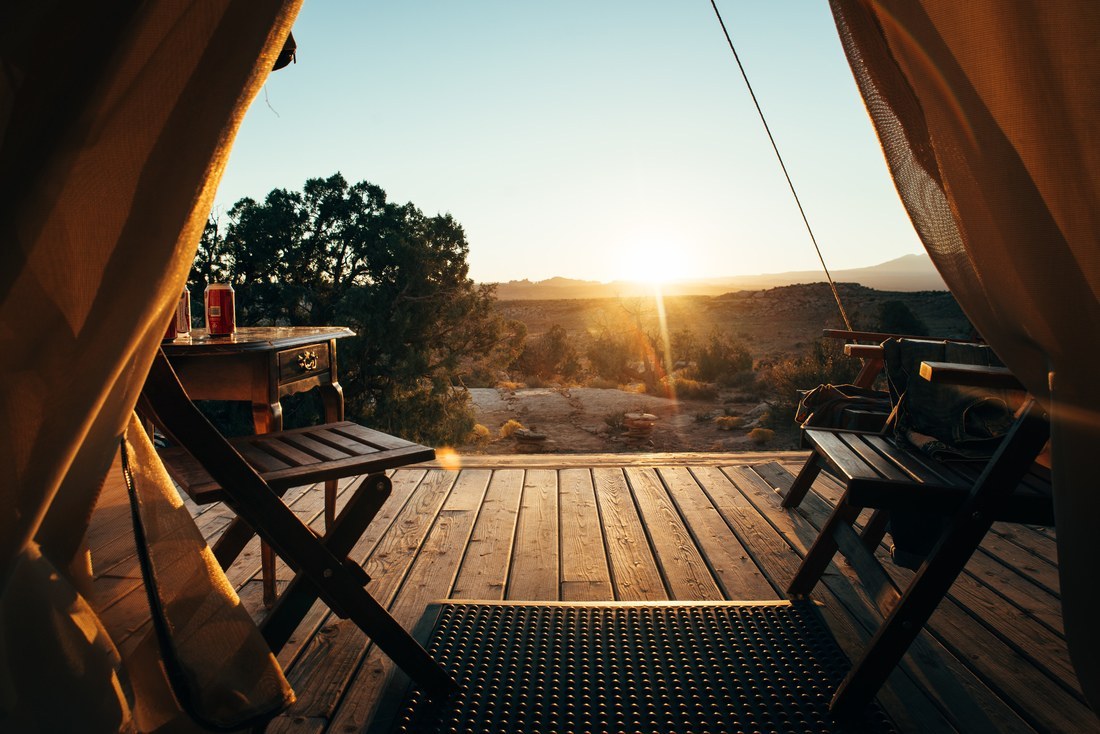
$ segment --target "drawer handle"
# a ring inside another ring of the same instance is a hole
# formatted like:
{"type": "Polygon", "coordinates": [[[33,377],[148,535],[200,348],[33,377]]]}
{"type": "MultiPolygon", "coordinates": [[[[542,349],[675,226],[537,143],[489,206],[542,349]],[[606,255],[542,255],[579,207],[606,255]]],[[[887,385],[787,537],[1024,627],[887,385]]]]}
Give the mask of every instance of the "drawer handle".
{"type": "Polygon", "coordinates": [[[297,355],[297,361],[299,368],[303,371],[310,371],[316,369],[318,362],[317,354],[312,351],[305,351],[297,355]]]}

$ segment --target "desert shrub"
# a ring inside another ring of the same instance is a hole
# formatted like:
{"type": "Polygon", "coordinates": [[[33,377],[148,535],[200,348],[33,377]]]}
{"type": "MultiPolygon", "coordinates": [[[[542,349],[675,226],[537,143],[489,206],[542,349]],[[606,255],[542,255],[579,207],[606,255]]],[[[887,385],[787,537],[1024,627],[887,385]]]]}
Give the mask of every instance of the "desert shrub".
{"type": "Polygon", "coordinates": [[[625,411],[618,411],[605,415],[603,419],[605,424],[614,431],[620,431],[624,430],[625,422],[625,411]]]}
{"type": "Polygon", "coordinates": [[[475,443],[486,443],[490,441],[491,437],[491,432],[487,427],[479,423],[474,425],[470,435],[470,440],[475,443]]]}
{"type": "Polygon", "coordinates": [[[692,376],[700,380],[713,382],[731,379],[736,375],[752,370],[753,357],[742,343],[716,331],[712,333],[705,344],[696,352],[695,361],[696,365],[692,376]]]}
{"type": "Polygon", "coordinates": [[[516,370],[523,374],[546,379],[558,376],[568,379],[576,377],[581,371],[580,356],[564,327],[554,323],[547,332],[534,339],[529,339],[513,365],[516,370]]]}
{"type": "Polygon", "coordinates": [[[431,380],[422,380],[413,385],[381,393],[376,401],[372,424],[384,432],[401,435],[415,441],[445,445],[469,435],[475,424],[467,390],[454,388],[444,382],[431,380]]]}
{"type": "Polygon", "coordinates": [[[503,439],[511,436],[518,430],[524,429],[523,424],[518,421],[513,419],[510,419],[502,425],[499,430],[499,437],[503,439]]]}
{"type": "Polygon", "coordinates": [[[682,377],[663,377],[657,384],[652,392],[665,396],[694,400],[712,400],[717,398],[718,392],[717,388],[712,384],[682,377]]]}
{"type": "Polygon", "coordinates": [[[695,360],[697,349],[697,339],[695,333],[689,329],[681,329],[670,334],[669,341],[671,354],[669,356],[674,364],[689,362],[695,360]]]}
{"type": "Polygon", "coordinates": [[[714,422],[717,428],[721,430],[732,430],[740,428],[744,425],[744,419],[739,416],[719,416],[714,419],[714,422]]]}
{"type": "Polygon", "coordinates": [[[514,381],[503,381],[497,384],[498,389],[501,389],[509,392],[513,392],[523,386],[522,384],[514,381]]]}
{"type": "Polygon", "coordinates": [[[771,366],[760,378],[767,394],[766,400],[770,408],[767,420],[768,425],[775,426],[791,423],[803,391],[811,389],[821,384],[849,384],[859,372],[860,362],[843,354],[843,346],[832,340],[823,339],[815,342],[809,353],[799,357],[786,359],[771,366]]]}
{"type": "Polygon", "coordinates": [[[755,428],[749,432],[748,437],[752,442],[761,445],[765,444],[772,440],[775,435],[775,431],[767,428],[755,428]]]}
{"type": "Polygon", "coordinates": [[[602,377],[589,378],[587,385],[589,387],[600,389],[618,389],[618,384],[616,381],[607,379],[602,377]]]}
{"type": "Polygon", "coordinates": [[[466,374],[461,377],[461,381],[462,385],[468,388],[491,388],[497,386],[500,378],[500,371],[487,365],[479,364],[474,364],[467,368],[466,374]]]}
{"type": "Polygon", "coordinates": [[[721,386],[743,390],[754,390],[757,377],[756,373],[750,369],[725,375],[719,378],[719,383],[721,386]]]}
{"type": "Polygon", "coordinates": [[[633,351],[627,339],[609,332],[605,332],[591,340],[585,352],[592,372],[599,376],[608,380],[619,381],[631,379],[637,375],[630,369],[630,365],[634,358],[633,351]]]}

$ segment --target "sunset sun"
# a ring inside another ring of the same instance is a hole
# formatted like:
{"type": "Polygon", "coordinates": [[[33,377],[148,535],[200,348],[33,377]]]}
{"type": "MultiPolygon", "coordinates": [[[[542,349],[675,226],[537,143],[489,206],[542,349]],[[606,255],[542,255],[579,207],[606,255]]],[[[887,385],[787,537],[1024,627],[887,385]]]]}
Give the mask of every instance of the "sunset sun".
{"type": "Polygon", "coordinates": [[[619,279],[632,282],[661,285],[686,279],[690,275],[684,245],[673,240],[661,238],[642,238],[632,242],[621,250],[618,265],[619,279]]]}

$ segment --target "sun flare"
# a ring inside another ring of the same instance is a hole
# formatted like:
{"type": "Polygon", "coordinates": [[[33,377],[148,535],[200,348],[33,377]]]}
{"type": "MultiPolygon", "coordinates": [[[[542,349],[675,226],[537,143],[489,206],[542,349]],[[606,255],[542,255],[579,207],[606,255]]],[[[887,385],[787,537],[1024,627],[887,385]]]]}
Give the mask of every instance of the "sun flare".
{"type": "Polygon", "coordinates": [[[651,238],[638,240],[620,249],[618,268],[621,274],[620,279],[631,282],[661,285],[683,280],[688,277],[688,266],[683,245],[672,240],[651,238]]]}

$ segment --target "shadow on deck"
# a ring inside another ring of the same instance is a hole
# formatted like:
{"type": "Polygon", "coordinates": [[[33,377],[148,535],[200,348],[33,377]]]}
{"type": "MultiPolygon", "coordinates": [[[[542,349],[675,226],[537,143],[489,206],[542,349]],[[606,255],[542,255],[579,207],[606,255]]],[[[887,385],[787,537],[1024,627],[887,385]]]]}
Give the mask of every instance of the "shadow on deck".
{"type": "MultiPolygon", "coordinates": [[[[778,600],[841,491],[834,481],[824,475],[798,510],[782,510],[776,489],[788,486],[806,454],[786,454],[475,457],[459,470],[430,466],[394,471],[394,493],[351,554],[374,579],[368,588],[409,629],[416,623],[429,603],[441,599],[540,601],[778,600]]],[[[1064,641],[1053,530],[997,524],[878,698],[901,732],[974,732],[1093,731],[1098,725],[1078,689],[1064,641]]],[[[370,722],[392,665],[353,624],[339,620],[318,603],[279,657],[299,698],[295,705],[269,725],[268,732],[355,732],[370,722]]],[[[99,508],[89,536],[97,575],[95,604],[121,645],[135,643],[149,617],[133,551],[126,500],[106,497],[99,508]]],[[[844,564],[832,566],[813,594],[842,649],[857,651],[880,619],[844,564]]],[[[226,573],[256,617],[263,615],[256,541],[226,573]]],[[[288,491],[287,500],[306,522],[323,527],[321,485],[288,491]]],[[[217,537],[232,515],[221,505],[191,508],[207,540],[217,537]]],[[[912,572],[886,564],[887,571],[902,585],[912,572]]],[[[280,584],[290,581],[289,569],[280,567],[280,584]]],[[[344,497],[358,478],[341,484],[344,497]]]]}

